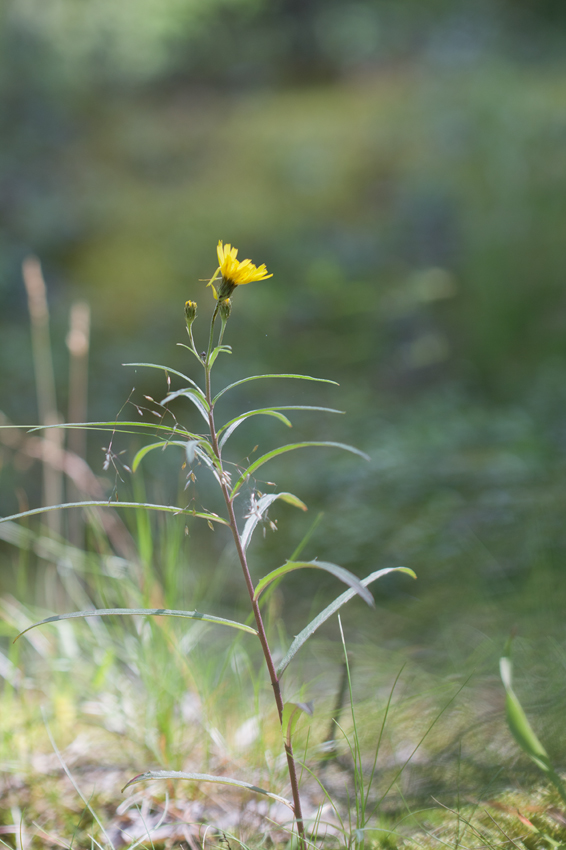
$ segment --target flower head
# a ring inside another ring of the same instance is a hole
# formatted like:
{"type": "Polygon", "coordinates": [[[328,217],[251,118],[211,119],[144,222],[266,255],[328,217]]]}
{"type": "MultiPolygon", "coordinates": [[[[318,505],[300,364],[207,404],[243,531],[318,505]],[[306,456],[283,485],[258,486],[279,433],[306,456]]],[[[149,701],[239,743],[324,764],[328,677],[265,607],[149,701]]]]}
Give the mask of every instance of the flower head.
{"type": "Polygon", "coordinates": [[[185,314],[187,326],[189,328],[191,327],[196,317],[197,313],[197,303],[189,300],[185,302],[185,314]]]}
{"type": "Polygon", "coordinates": [[[219,312],[222,320],[227,321],[230,316],[231,312],[231,302],[229,298],[226,298],[219,302],[219,312]]]}
{"type": "Polygon", "coordinates": [[[251,282],[264,280],[274,275],[268,274],[265,264],[257,267],[248,258],[240,262],[237,258],[238,250],[229,244],[224,245],[220,239],[217,248],[219,266],[208,285],[212,286],[216,300],[222,300],[229,297],[237,286],[246,284],[251,282]],[[220,273],[222,280],[218,292],[214,286],[214,282],[220,273]]]}

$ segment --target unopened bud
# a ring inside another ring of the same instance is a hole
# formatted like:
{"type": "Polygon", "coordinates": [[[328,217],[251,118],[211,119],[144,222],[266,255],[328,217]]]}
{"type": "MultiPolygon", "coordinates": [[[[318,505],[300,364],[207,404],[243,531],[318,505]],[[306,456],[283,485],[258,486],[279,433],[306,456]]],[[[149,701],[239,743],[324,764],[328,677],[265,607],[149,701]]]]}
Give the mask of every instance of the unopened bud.
{"type": "Polygon", "coordinates": [[[223,322],[226,322],[230,316],[232,307],[231,302],[229,298],[226,298],[220,301],[219,308],[220,316],[223,322]]]}
{"type": "Polygon", "coordinates": [[[189,300],[185,304],[185,316],[188,330],[190,329],[197,315],[197,303],[189,300]]]}

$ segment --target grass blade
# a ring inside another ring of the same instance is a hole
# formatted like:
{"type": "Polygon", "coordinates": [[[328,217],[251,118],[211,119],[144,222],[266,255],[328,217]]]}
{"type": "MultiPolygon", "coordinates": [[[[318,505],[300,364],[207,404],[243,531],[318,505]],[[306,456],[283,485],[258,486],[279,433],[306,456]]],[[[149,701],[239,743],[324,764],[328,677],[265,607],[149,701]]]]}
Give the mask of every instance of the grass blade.
{"type": "Polygon", "coordinates": [[[318,378],[309,376],[294,374],[264,374],[266,375],[251,376],[232,383],[219,392],[213,399],[213,405],[225,393],[235,387],[248,382],[263,379],[282,378],[295,379],[327,383],[339,386],[338,382],[328,379],[318,378]]]}
{"type": "Polygon", "coordinates": [[[232,499],[246,479],[256,471],[261,466],[278,455],[301,448],[310,447],[330,447],[339,448],[357,455],[366,460],[370,460],[369,456],[360,450],[346,444],[327,441],[308,441],[282,446],[260,457],[245,470],[235,484],[231,492],[232,499]]]}
{"type": "Polygon", "coordinates": [[[98,609],[75,612],[52,616],[29,626],[17,635],[14,642],[27,632],[34,628],[43,625],[71,619],[107,616],[165,616],[205,621],[217,625],[223,625],[257,635],[257,630],[248,625],[227,619],[206,614],[196,611],[186,611],[160,608],[156,609],[141,609],[116,608],[112,609],[98,609]]]}
{"type": "Polygon", "coordinates": [[[265,576],[259,581],[255,588],[254,599],[257,600],[263,591],[275,580],[286,574],[300,569],[309,568],[320,569],[333,575],[340,580],[351,587],[370,607],[375,607],[375,603],[372,595],[353,573],[346,569],[330,562],[320,561],[315,560],[306,562],[300,561],[288,562],[265,576]]]}
{"type": "Polygon", "coordinates": [[[524,711],[513,689],[512,674],[512,662],[510,656],[511,640],[509,640],[506,649],[507,654],[500,658],[500,674],[506,693],[506,718],[511,733],[522,750],[548,777],[559,793],[563,801],[566,802],[566,790],[560,778],[552,766],[548,754],[532,728],[524,711]]]}
{"type": "Polygon", "coordinates": [[[111,850],[115,850],[114,845],[111,839],[90,803],[77,784],[62,756],[57,746],[46,719],[43,707],[42,714],[47,733],[56,756],[64,771],[80,798],[101,830],[111,850]]]}
{"type": "Polygon", "coordinates": [[[181,779],[198,782],[210,782],[232,786],[234,786],[266,796],[276,801],[284,804],[293,810],[293,806],[291,802],[285,798],[270,792],[264,789],[247,782],[228,777],[178,771],[150,771],[143,774],[137,775],[125,785],[122,791],[134,784],[144,781],[161,780],[181,779]]]}
{"type": "MultiPolygon", "coordinates": [[[[356,591],[351,589],[344,592],[331,603],[321,612],[296,636],[287,653],[280,663],[277,669],[277,677],[281,676],[295,655],[309,638],[320,626],[356,595],[356,591]]],[[[387,574],[394,572],[401,572],[416,578],[415,574],[410,568],[402,567],[395,568],[385,568],[374,572],[365,578],[360,580],[360,584],[365,587],[387,574]]]]}
{"type": "Polygon", "coordinates": [[[221,517],[213,513],[197,511],[179,507],[146,503],[130,502],[120,502],[108,501],[91,501],[64,503],[57,505],[40,507],[5,517],[0,517],[0,523],[14,520],[51,511],[70,508],[77,508],[104,507],[116,509],[121,508],[128,508],[153,510],[187,516],[191,516],[206,519],[220,524],[229,525],[228,521],[221,517]]]}

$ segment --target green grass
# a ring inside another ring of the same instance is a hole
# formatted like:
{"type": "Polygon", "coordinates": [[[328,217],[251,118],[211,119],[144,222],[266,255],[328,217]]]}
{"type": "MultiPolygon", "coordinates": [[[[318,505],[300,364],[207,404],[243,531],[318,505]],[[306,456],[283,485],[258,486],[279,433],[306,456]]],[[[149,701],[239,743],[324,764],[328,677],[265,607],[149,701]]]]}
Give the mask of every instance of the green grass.
{"type": "MultiPolygon", "coordinates": [[[[338,821],[329,800],[336,806],[351,842],[372,846],[503,846],[502,828],[520,847],[548,846],[548,841],[521,820],[516,811],[552,840],[563,841],[559,800],[513,742],[504,718],[504,690],[497,674],[498,660],[511,625],[521,626],[515,645],[517,694],[559,773],[564,758],[562,593],[557,566],[560,553],[560,471],[537,446],[535,421],[501,410],[497,416],[444,399],[442,441],[435,431],[439,410],[427,402],[418,411],[408,409],[396,429],[387,429],[379,458],[419,458],[421,466],[389,465],[379,484],[390,496],[378,519],[393,541],[405,541],[404,563],[416,566],[420,581],[378,595],[378,612],[365,614],[363,603],[353,599],[342,613],[351,670],[351,691],[356,727],[346,699],[339,717],[335,760],[322,759],[344,668],[337,620],[330,620],[284,674],[285,700],[315,702],[315,717],[302,716],[297,729],[299,758],[304,761],[303,794],[310,817],[326,801],[320,820],[338,821]],[[454,499],[453,468],[473,510],[503,491],[515,512],[513,522],[503,527],[499,513],[486,517],[487,545],[470,537],[466,547],[451,526],[462,514],[462,498],[454,499]],[[525,542],[536,567],[501,578],[501,554],[522,550],[525,542]],[[381,740],[366,817],[355,789],[370,780],[377,741],[381,740]],[[506,459],[527,444],[535,462],[518,472],[506,459]],[[544,514],[536,498],[523,498],[526,487],[544,497],[544,514]],[[490,597],[492,580],[498,580],[499,593],[490,597]],[[483,445],[480,465],[474,446],[483,445]],[[515,444],[499,438],[514,433],[515,444]]],[[[32,631],[12,645],[14,633],[53,612],[93,607],[182,606],[245,619],[233,559],[218,531],[186,532],[184,519],[139,513],[128,520],[136,547],[132,560],[116,558],[94,518],[88,530],[89,552],[50,539],[44,529],[1,525],[4,557],[13,565],[13,578],[2,599],[2,651],[8,660],[0,713],[1,806],[3,825],[14,823],[19,810],[32,846],[46,846],[35,824],[69,842],[77,829],[76,846],[87,846],[87,832],[99,829],[54,756],[40,708],[76,782],[106,828],[139,819],[133,800],[156,823],[169,795],[168,811],[222,825],[255,847],[267,828],[276,844],[285,844],[285,831],[266,823],[249,794],[178,782],[119,791],[131,777],[153,768],[230,774],[286,795],[276,722],[253,640],[242,634],[231,650],[227,636],[201,623],[190,624],[157,618],[66,622],[32,631]]],[[[364,509],[366,488],[376,486],[371,471],[340,491],[346,510],[330,525],[327,514],[318,522],[304,552],[309,557],[332,547],[342,534],[359,560],[370,540],[348,538],[348,511],[364,509]]],[[[269,601],[268,631],[284,650],[296,633],[328,600],[317,590],[307,605],[293,602],[295,589],[278,588],[269,601]]],[[[314,520],[284,506],[297,538],[314,520]]],[[[270,563],[277,538],[269,533],[255,556],[270,563]]],[[[344,839],[329,836],[318,842],[337,847],[344,839]]]]}
{"type": "MultiPolygon", "coordinates": [[[[12,660],[23,677],[3,687],[0,727],[0,757],[3,775],[0,809],[5,826],[20,812],[29,848],[51,846],[43,831],[82,848],[91,833],[100,841],[101,831],[52,751],[46,722],[75,782],[108,832],[119,825],[135,831],[145,819],[149,830],[167,809],[166,821],[199,815],[193,838],[203,837],[204,823],[218,824],[255,848],[266,829],[276,844],[285,844],[285,831],[259,817],[255,800],[242,792],[219,791],[178,782],[120,791],[129,779],[150,767],[233,774],[280,793],[286,783],[268,687],[244,634],[234,649],[200,623],[188,628],[166,620],[128,621],[121,623],[62,623],[31,632],[12,647],[12,660]]],[[[516,809],[540,830],[558,841],[564,828],[557,821],[558,801],[524,765],[504,725],[502,686],[489,675],[489,652],[478,650],[458,677],[430,672],[411,651],[378,648],[345,627],[351,682],[339,712],[335,705],[343,669],[339,641],[316,641],[301,670],[287,680],[288,698],[315,698],[315,716],[299,721],[297,753],[304,754],[303,794],[309,815],[326,802],[320,816],[319,845],[340,846],[345,839],[325,835],[324,820],[339,828],[338,810],[348,840],[365,847],[467,846],[481,834],[486,846],[502,846],[502,829],[516,841],[527,835],[526,847],[536,846],[537,836],[516,814],[516,809]],[[333,759],[323,746],[335,718],[333,759]],[[298,685],[303,675],[311,683],[305,692],[298,685]],[[467,682],[473,664],[481,671],[467,682]],[[373,766],[378,741],[379,753],[375,773],[373,766]],[[523,788],[508,789],[520,779],[523,788]]],[[[4,634],[12,633],[42,613],[34,607],[8,600],[4,608],[4,634]]],[[[141,592],[126,570],[115,583],[113,602],[132,602],[141,592]]],[[[163,598],[172,590],[147,563],[145,578],[163,598]]],[[[284,635],[275,605],[270,626],[284,635]]],[[[62,571],[59,580],[66,594],[74,592],[62,571]]],[[[180,578],[171,567],[162,573],[175,583],[180,578]]],[[[93,567],[89,580],[94,588],[101,577],[93,567]]],[[[157,838],[152,846],[175,846],[157,838]]]]}

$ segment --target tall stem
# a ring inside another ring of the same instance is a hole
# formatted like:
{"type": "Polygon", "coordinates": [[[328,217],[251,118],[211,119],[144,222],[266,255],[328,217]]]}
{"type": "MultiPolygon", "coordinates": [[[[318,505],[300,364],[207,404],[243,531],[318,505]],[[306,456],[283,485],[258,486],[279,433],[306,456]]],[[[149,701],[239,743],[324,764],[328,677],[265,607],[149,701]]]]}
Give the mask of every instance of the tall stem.
{"type": "MultiPolygon", "coordinates": [[[[212,318],[208,353],[204,365],[206,382],[206,397],[209,408],[209,426],[213,449],[219,462],[220,484],[227,508],[230,525],[256,622],[260,642],[268,670],[280,721],[282,724],[283,714],[283,701],[280,684],[269,645],[258,600],[254,596],[255,590],[247,562],[246,554],[241,541],[233,505],[223,468],[221,454],[214,422],[214,411],[212,402],[209,358],[212,347],[214,324],[218,311],[218,304],[212,318]]],[[[286,740],[285,745],[289,777],[292,791],[294,812],[301,850],[305,850],[304,824],[300,799],[296,766],[291,742],[286,740]]]]}

